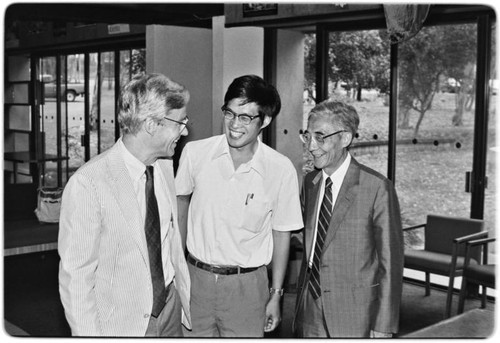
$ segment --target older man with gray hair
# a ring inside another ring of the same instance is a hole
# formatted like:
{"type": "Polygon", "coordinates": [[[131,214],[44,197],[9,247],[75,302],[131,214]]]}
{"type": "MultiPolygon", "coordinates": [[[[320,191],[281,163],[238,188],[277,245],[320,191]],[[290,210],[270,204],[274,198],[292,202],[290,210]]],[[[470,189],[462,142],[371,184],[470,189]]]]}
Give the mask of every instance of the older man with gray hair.
{"type": "Polygon", "coordinates": [[[327,100],[316,105],[309,114],[307,129],[300,137],[312,156],[315,169],[305,176],[302,195],[305,226],[303,231],[304,252],[300,276],[294,327],[296,335],[300,337],[344,338],[359,337],[389,337],[398,332],[403,270],[403,236],[399,203],[393,183],[384,176],[357,161],[348,151],[358,128],[359,118],[354,107],[339,101],[327,100]]]}
{"type": "Polygon", "coordinates": [[[66,316],[73,336],[182,336],[182,323],[190,329],[190,280],[178,228],[176,195],[171,157],[180,137],[188,134],[186,108],[190,93],[182,86],[161,74],[147,74],[135,77],[123,88],[119,101],[119,120],[123,134],[113,147],[90,160],[71,177],[65,188],[62,201],[58,247],[60,256],[59,289],[66,316]]]}

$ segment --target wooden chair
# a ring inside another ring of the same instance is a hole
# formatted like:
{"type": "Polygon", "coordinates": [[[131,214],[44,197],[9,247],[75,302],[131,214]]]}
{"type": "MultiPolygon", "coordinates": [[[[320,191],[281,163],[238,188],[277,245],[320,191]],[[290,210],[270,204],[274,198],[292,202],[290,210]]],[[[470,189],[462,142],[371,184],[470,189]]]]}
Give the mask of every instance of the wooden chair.
{"type": "MultiPolygon", "coordinates": [[[[413,230],[419,228],[424,228],[424,250],[406,249],[404,267],[425,272],[426,280],[426,296],[430,295],[430,274],[435,274],[449,277],[449,283],[447,293],[445,312],[445,318],[450,318],[452,301],[454,280],[456,276],[461,276],[464,264],[465,248],[464,243],[469,240],[487,237],[487,231],[483,231],[484,221],[475,219],[433,215],[428,215],[426,224],[421,224],[403,229],[404,231],[413,230]]],[[[480,250],[474,249],[471,253],[471,263],[478,263],[480,258],[480,250]]]]}
{"type": "Polygon", "coordinates": [[[468,286],[471,284],[482,286],[481,308],[486,308],[486,288],[495,288],[495,264],[488,264],[488,244],[494,242],[496,238],[485,238],[483,239],[474,240],[466,242],[464,267],[462,275],[462,282],[459,299],[458,310],[458,314],[463,313],[466,294],[467,294],[468,286]],[[471,257],[473,248],[478,246],[482,249],[482,263],[480,264],[471,263],[471,257]]]}

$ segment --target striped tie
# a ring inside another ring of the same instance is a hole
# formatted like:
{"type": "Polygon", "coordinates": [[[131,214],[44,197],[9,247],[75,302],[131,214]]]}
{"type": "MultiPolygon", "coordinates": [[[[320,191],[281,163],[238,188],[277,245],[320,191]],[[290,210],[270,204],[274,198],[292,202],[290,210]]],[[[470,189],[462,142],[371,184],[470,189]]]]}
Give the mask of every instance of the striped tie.
{"type": "Polygon", "coordinates": [[[310,278],[310,286],[309,288],[314,299],[318,299],[321,295],[320,278],[319,269],[322,251],[327,231],[332,214],[332,182],[330,178],[327,178],[325,184],[325,191],[318,219],[316,243],[315,246],[310,278]]]}

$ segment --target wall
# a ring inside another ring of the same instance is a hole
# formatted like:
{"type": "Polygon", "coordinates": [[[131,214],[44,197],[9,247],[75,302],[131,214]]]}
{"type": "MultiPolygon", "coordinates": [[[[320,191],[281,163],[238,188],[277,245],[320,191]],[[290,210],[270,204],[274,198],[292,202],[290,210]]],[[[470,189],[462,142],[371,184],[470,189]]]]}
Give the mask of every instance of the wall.
{"type": "Polygon", "coordinates": [[[231,82],[237,77],[247,74],[254,74],[262,77],[264,68],[263,53],[264,55],[264,32],[262,28],[249,27],[239,28],[225,28],[225,16],[213,17],[213,44],[214,48],[213,71],[213,109],[214,117],[213,134],[219,134],[223,132],[222,123],[222,117],[220,108],[223,104],[224,95],[231,82]]]}
{"type": "Polygon", "coordinates": [[[190,28],[171,26],[152,25],[146,28],[146,64],[148,72],[162,73],[188,88],[191,95],[187,110],[191,122],[188,126],[190,130],[188,140],[198,140],[212,135],[212,118],[211,114],[212,102],[212,35],[211,30],[200,28],[190,28]]]}
{"type": "Polygon", "coordinates": [[[276,130],[275,134],[276,150],[290,158],[296,169],[300,180],[302,175],[303,155],[303,150],[302,143],[299,137],[299,132],[302,128],[303,114],[304,67],[304,36],[301,32],[284,30],[278,30],[277,37],[277,41],[276,86],[280,94],[282,102],[282,108],[280,113],[276,119],[276,130]]]}

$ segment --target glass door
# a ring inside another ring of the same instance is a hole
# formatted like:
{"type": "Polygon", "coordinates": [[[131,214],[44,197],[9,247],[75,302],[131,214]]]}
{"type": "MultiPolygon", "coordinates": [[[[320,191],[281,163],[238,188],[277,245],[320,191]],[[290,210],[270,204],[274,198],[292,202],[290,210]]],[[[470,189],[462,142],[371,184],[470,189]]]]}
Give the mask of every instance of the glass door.
{"type": "Polygon", "coordinates": [[[350,148],[350,153],[360,162],[387,176],[388,166],[388,156],[389,110],[387,92],[389,88],[389,80],[390,48],[387,38],[386,29],[381,30],[366,30],[330,32],[328,38],[329,43],[327,64],[328,78],[328,94],[330,99],[337,99],[346,102],[356,108],[360,121],[358,131],[350,148]]]}
{"type": "Polygon", "coordinates": [[[63,186],[74,172],[89,159],[110,148],[120,135],[117,119],[116,101],[121,84],[127,82],[133,75],[145,72],[145,49],[125,49],[112,51],[83,53],[42,57],[38,59],[41,94],[42,98],[40,112],[40,140],[45,153],[69,157],[56,162],[46,162],[42,167],[41,185],[46,187],[63,186]]]}
{"type": "MultiPolygon", "coordinates": [[[[468,218],[471,214],[471,195],[467,189],[466,173],[472,170],[475,117],[475,97],[477,38],[477,24],[462,24],[425,27],[411,39],[399,44],[398,57],[399,79],[396,170],[397,188],[401,207],[404,227],[424,223],[428,214],[455,216],[468,218]]],[[[406,244],[414,248],[422,245],[423,230],[411,230],[406,237],[406,244]]]]}

